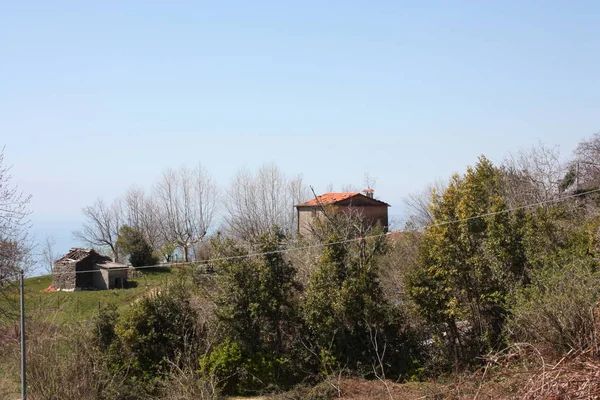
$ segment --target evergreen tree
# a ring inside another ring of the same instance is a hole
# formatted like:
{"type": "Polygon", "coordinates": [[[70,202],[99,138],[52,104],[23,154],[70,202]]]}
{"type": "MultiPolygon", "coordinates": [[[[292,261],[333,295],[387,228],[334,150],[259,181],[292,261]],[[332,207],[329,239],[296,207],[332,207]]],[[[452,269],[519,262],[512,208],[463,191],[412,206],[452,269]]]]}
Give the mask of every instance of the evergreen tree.
{"type": "Polygon", "coordinates": [[[526,278],[526,260],[523,242],[523,229],[525,217],[523,212],[508,213],[502,195],[499,171],[485,157],[481,157],[474,168],[469,168],[463,177],[455,175],[444,193],[433,197],[433,223],[425,232],[420,252],[421,264],[409,277],[409,292],[421,315],[439,328],[440,340],[444,339],[449,358],[458,363],[470,359],[501,343],[503,325],[506,318],[506,303],[508,294],[526,278]]]}
{"type": "Polygon", "coordinates": [[[212,242],[220,257],[226,259],[218,263],[216,310],[216,315],[221,324],[225,340],[214,349],[212,353],[200,361],[201,369],[224,379],[224,391],[241,393],[264,389],[265,382],[286,386],[290,382],[291,376],[297,373],[290,368],[289,354],[291,341],[294,337],[297,324],[296,307],[297,292],[299,286],[295,279],[296,272],[292,265],[284,259],[282,251],[284,237],[279,229],[275,228],[259,236],[251,247],[251,252],[261,254],[255,257],[249,257],[249,251],[230,239],[217,239],[212,242]]]}
{"type": "Polygon", "coordinates": [[[137,229],[124,225],[119,229],[119,235],[117,239],[116,246],[119,251],[129,255],[129,260],[132,266],[136,267],[154,265],[158,262],[151,247],[143,236],[142,232],[137,229]]]}
{"type": "Polygon", "coordinates": [[[386,372],[399,374],[412,368],[412,361],[408,360],[405,353],[411,346],[404,331],[405,327],[399,310],[386,301],[380,284],[378,267],[380,258],[387,250],[387,239],[381,226],[372,228],[364,225],[361,221],[340,213],[329,212],[328,218],[315,228],[324,246],[317,265],[306,291],[302,311],[308,332],[307,337],[313,346],[311,352],[318,355],[321,373],[328,374],[339,368],[346,367],[368,376],[373,374],[374,368],[385,376],[386,372]],[[385,347],[389,357],[382,372],[378,358],[385,347]]]}

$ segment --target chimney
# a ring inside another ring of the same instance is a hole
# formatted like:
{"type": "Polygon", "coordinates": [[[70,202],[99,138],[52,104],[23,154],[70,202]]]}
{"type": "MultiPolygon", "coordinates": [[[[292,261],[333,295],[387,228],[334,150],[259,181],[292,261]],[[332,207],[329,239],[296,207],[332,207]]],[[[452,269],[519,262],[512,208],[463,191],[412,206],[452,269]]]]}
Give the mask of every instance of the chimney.
{"type": "Polygon", "coordinates": [[[363,191],[367,197],[373,199],[374,191],[373,189],[366,189],[363,191]]]}

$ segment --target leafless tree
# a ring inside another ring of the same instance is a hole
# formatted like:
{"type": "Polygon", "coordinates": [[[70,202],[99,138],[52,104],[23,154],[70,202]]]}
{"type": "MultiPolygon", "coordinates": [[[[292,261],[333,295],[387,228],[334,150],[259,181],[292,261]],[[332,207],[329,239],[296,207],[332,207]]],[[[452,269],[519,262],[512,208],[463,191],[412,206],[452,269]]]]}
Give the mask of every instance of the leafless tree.
{"type": "Polygon", "coordinates": [[[373,176],[367,172],[367,173],[364,174],[363,181],[363,185],[364,189],[370,189],[374,190],[376,187],[377,179],[373,176]]]}
{"type": "Polygon", "coordinates": [[[273,163],[262,166],[255,174],[247,170],[241,170],[232,182],[227,195],[225,222],[229,234],[243,240],[247,240],[268,230],[276,225],[288,234],[294,234],[296,227],[296,214],[294,205],[310,198],[310,192],[300,176],[290,179],[273,163]]]}
{"type": "Polygon", "coordinates": [[[93,247],[108,248],[112,254],[115,261],[118,261],[119,255],[116,244],[120,228],[123,224],[123,211],[121,201],[118,199],[109,205],[99,198],[93,205],[84,207],[82,211],[86,219],[81,230],[73,232],[73,236],[77,239],[93,247]]]}
{"type": "Polygon", "coordinates": [[[144,222],[146,203],[146,197],[143,189],[132,185],[125,194],[122,200],[123,204],[123,219],[125,224],[131,227],[141,230],[144,222]]]}
{"type": "Polygon", "coordinates": [[[189,261],[189,250],[197,243],[203,240],[211,227],[218,208],[219,191],[213,178],[199,165],[196,169],[190,169],[183,167],[177,171],[171,170],[166,170],[156,187],[157,201],[160,218],[160,229],[166,241],[174,244],[183,250],[185,261],[189,261]]]}
{"type": "Polygon", "coordinates": [[[0,152],[0,287],[18,277],[20,270],[27,270],[31,264],[30,254],[33,247],[28,235],[31,225],[29,218],[30,214],[29,207],[31,196],[23,194],[19,189],[17,184],[12,183],[11,166],[6,166],[4,162],[4,148],[0,152]]]}
{"type": "Polygon", "coordinates": [[[403,202],[407,210],[407,227],[420,230],[433,222],[433,216],[431,207],[433,196],[440,195],[443,193],[447,185],[444,181],[438,180],[433,184],[429,185],[420,192],[408,194],[403,200],[403,202]]]}
{"type": "Polygon", "coordinates": [[[49,275],[53,273],[54,262],[61,256],[59,254],[55,253],[54,248],[56,242],[54,238],[50,236],[46,236],[44,241],[42,245],[40,256],[40,261],[49,275]]]}
{"type": "Polygon", "coordinates": [[[356,185],[350,184],[345,184],[341,186],[341,191],[344,192],[360,192],[360,187],[359,189],[356,185]]]}
{"type": "Polygon", "coordinates": [[[578,188],[586,189],[594,187],[600,187],[600,132],[595,134],[589,139],[583,140],[579,143],[574,152],[574,159],[570,168],[572,179],[578,188]]]}
{"type": "Polygon", "coordinates": [[[145,191],[141,188],[133,186],[126,193],[123,199],[123,219],[127,225],[136,229],[141,232],[148,243],[154,249],[159,251],[163,244],[162,236],[160,228],[160,219],[158,203],[151,196],[147,196],[145,191]]]}
{"type": "Polygon", "coordinates": [[[505,192],[505,197],[511,207],[532,203],[545,202],[557,198],[561,190],[561,184],[565,176],[566,168],[560,159],[560,154],[558,146],[550,147],[541,143],[528,149],[519,151],[515,154],[510,154],[506,159],[501,167],[503,171],[503,185],[505,192]]]}

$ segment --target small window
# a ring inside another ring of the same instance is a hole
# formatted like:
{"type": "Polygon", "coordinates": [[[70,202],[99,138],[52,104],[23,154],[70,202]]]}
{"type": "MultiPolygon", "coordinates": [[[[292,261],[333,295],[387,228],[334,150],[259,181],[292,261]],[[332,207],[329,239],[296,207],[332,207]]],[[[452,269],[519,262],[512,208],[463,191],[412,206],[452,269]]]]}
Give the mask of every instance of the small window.
{"type": "Polygon", "coordinates": [[[313,218],[317,216],[317,210],[318,209],[314,208],[311,210],[311,214],[313,218]]]}

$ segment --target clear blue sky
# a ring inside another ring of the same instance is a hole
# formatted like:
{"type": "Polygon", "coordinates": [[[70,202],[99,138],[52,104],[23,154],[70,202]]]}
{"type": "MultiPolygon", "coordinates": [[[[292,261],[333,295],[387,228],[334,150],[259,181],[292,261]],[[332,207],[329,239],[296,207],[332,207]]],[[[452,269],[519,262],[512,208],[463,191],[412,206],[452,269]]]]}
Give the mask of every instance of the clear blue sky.
{"type": "Polygon", "coordinates": [[[74,244],[69,233],[81,223],[80,209],[100,196],[108,200],[123,193],[132,184],[149,187],[165,168],[201,162],[224,188],[241,166],[253,168],[272,160],[289,174],[302,173],[306,181],[322,191],[329,184],[360,184],[365,171],[377,178],[377,196],[393,205],[392,213],[400,213],[402,197],[475,162],[480,153],[499,163],[508,152],[531,146],[539,140],[559,147],[567,156],[579,140],[600,130],[600,2],[511,1],[369,2],[278,1],[202,2],[148,0],[136,2],[115,1],[79,2],[4,2],[0,7],[0,144],[6,144],[5,156],[23,190],[33,194],[34,234],[42,239],[46,233],[59,238],[59,252],[74,244]]]}

